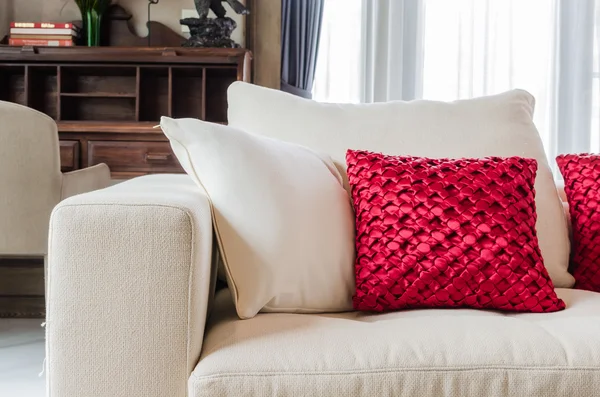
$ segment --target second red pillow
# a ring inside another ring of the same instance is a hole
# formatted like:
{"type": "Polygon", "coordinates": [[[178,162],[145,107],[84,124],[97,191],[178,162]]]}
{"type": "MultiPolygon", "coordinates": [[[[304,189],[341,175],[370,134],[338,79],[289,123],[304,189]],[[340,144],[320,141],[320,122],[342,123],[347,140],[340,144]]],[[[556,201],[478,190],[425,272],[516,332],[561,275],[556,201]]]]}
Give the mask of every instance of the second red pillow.
{"type": "Polygon", "coordinates": [[[565,305],[557,296],[542,259],[535,231],[536,215],[533,189],[537,168],[536,160],[513,157],[508,158],[462,159],[458,160],[389,156],[362,151],[348,150],[347,155],[348,172],[356,215],[356,292],[353,300],[355,309],[366,311],[382,311],[428,307],[466,307],[526,312],[549,312],[564,309],[565,305]]]}
{"type": "Polygon", "coordinates": [[[576,282],[575,288],[600,292],[600,156],[592,154],[569,154],[558,156],[556,160],[565,182],[565,191],[568,201],[573,234],[572,251],[573,249],[572,263],[576,282]]]}

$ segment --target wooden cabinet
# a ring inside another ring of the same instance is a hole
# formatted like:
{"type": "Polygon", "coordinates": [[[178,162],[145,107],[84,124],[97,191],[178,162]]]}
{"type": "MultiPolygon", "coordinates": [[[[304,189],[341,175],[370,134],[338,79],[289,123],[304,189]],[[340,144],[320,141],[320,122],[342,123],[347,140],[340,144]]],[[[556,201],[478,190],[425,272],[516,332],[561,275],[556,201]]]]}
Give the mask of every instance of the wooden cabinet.
{"type": "Polygon", "coordinates": [[[20,257],[0,257],[0,318],[11,317],[27,317],[38,318],[45,316],[44,279],[44,258],[20,257]]]}
{"type": "Polygon", "coordinates": [[[88,141],[88,161],[87,166],[91,166],[102,163],[106,163],[114,173],[134,175],[152,173],[178,173],[183,171],[172,151],[169,142],[114,141],[88,141]]]}
{"type": "Polygon", "coordinates": [[[61,140],[60,143],[61,172],[68,172],[73,171],[79,168],[80,160],[80,143],[77,141],[65,141],[61,140]]]}
{"type": "Polygon", "coordinates": [[[70,171],[104,162],[108,164],[115,179],[125,179],[151,173],[183,172],[161,130],[155,128],[162,115],[177,118],[190,117],[220,123],[227,123],[227,109],[226,92],[230,84],[237,80],[249,81],[251,54],[245,49],[135,48],[113,47],[88,48],[8,47],[0,46],[0,100],[15,102],[31,107],[49,115],[57,121],[60,139],[61,167],[63,171],[70,171]]]}

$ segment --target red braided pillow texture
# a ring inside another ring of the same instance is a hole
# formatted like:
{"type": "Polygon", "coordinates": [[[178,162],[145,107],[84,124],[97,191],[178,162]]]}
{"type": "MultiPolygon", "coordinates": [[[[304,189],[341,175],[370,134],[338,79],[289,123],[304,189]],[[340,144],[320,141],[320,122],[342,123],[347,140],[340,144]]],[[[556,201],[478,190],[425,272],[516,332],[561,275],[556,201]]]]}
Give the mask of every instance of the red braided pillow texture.
{"type": "Polygon", "coordinates": [[[356,239],[357,257],[355,265],[356,289],[353,301],[355,310],[378,312],[414,308],[465,307],[523,312],[550,312],[565,309],[565,303],[557,297],[551,280],[544,266],[537,240],[535,226],[536,221],[534,184],[537,168],[537,160],[520,158],[442,159],[390,156],[363,151],[348,150],[347,155],[348,172],[356,216],[356,239]]]}
{"type": "Polygon", "coordinates": [[[571,264],[576,283],[576,288],[600,292],[600,156],[585,154],[570,154],[558,156],[556,160],[565,182],[565,191],[569,205],[572,229],[572,255],[571,264]]]}

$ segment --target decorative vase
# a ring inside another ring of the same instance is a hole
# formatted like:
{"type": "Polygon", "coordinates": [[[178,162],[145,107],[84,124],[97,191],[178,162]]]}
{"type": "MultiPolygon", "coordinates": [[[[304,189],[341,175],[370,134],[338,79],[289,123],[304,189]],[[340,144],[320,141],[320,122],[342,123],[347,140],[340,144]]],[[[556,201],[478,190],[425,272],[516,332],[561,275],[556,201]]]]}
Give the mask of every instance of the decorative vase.
{"type": "Polygon", "coordinates": [[[81,12],[83,23],[83,31],[85,35],[85,42],[89,47],[100,46],[101,30],[102,17],[111,4],[113,0],[74,0],[81,12]]]}
{"type": "Polygon", "coordinates": [[[100,35],[102,19],[102,15],[92,8],[91,10],[86,11],[85,16],[85,23],[86,43],[88,47],[100,46],[100,35]]]}

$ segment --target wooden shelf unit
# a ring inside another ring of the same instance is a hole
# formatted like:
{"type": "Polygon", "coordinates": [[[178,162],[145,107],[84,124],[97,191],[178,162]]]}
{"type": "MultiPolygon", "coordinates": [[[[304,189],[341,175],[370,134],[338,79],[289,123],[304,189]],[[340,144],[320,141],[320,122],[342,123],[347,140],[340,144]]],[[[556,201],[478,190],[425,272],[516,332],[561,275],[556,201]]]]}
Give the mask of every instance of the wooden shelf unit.
{"type": "Polygon", "coordinates": [[[158,124],[161,116],[180,118],[190,117],[220,123],[227,123],[227,109],[226,92],[229,85],[235,81],[249,81],[251,53],[243,49],[128,48],[124,47],[86,48],[12,47],[0,46],[0,100],[18,103],[41,111],[57,121],[61,146],[62,170],[67,171],[83,168],[104,162],[110,166],[114,178],[123,179],[151,173],[182,172],[161,130],[152,128],[158,124]]]}

